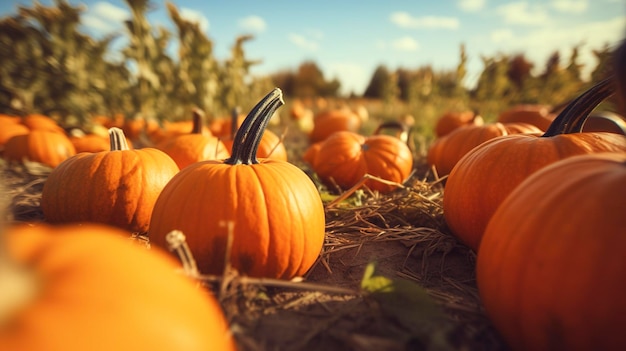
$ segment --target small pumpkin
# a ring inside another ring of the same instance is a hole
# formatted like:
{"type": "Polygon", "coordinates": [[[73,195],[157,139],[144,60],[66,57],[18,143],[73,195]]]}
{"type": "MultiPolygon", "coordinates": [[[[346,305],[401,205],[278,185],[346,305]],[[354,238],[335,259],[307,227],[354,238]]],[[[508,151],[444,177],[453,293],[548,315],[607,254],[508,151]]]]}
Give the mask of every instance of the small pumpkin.
{"type": "Polygon", "coordinates": [[[226,256],[234,269],[245,275],[288,279],[302,275],[310,269],[318,257],[324,241],[325,231],[325,215],[323,205],[315,184],[301,169],[287,162],[268,158],[256,159],[257,148],[268,122],[276,109],[283,104],[281,90],[276,88],[257,104],[244,120],[235,137],[232,155],[228,160],[211,160],[195,163],[180,171],[164,188],[155,205],[148,235],[152,244],[163,248],[167,245],[166,234],[172,230],[181,230],[186,236],[187,242],[201,272],[213,274],[223,273],[226,256]],[[233,244],[227,244],[231,238],[233,244]]]}
{"type": "Polygon", "coordinates": [[[31,130],[28,134],[23,134],[15,135],[8,139],[4,145],[3,157],[10,161],[21,162],[25,159],[32,161],[41,163],[50,167],[55,167],[68,158],[76,154],[76,151],[74,146],[65,134],[57,132],[45,130],[31,130]]]}
{"type": "Polygon", "coordinates": [[[5,119],[1,118],[3,116],[0,116],[0,156],[5,145],[8,140],[12,137],[18,135],[24,135],[29,133],[30,131],[27,127],[19,122],[19,120],[16,122],[9,118],[5,119]]]}
{"type": "Polygon", "coordinates": [[[519,104],[501,112],[498,116],[496,121],[503,123],[526,123],[534,125],[543,131],[547,130],[557,114],[553,112],[551,106],[538,104],[519,104]]]}
{"type": "Polygon", "coordinates": [[[484,124],[484,118],[474,111],[447,111],[438,118],[435,127],[435,134],[437,138],[443,137],[453,131],[460,127],[473,125],[476,126],[480,126],[484,124]]]}
{"type": "Polygon", "coordinates": [[[477,258],[477,282],[480,295],[490,319],[513,350],[626,350],[626,340],[622,334],[626,319],[626,282],[623,278],[626,273],[626,238],[625,234],[626,222],[626,153],[581,155],[562,160],[545,167],[530,176],[511,192],[498,208],[487,225],[477,258]]]}
{"type": "Polygon", "coordinates": [[[361,126],[361,118],[349,108],[334,108],[325,110],[315,115],[313,122],[313,128],[309,135],[311,143],[314,143],[325,139],[336,132],[343,131],[357,132],[361,126]]]}
{"type": "Polygon", "coordinates": [[[475,147],[488,140],[501,136],[520,133],[541,133],[540,129],[533,125],[525,123],[503,123],[496,122],[480,125],[469,125],[457,129],[441,137],[436,139],[430,144],[427,154],[427,161],[429,165],[434,166],[438,175],[443,176],[448,175],[460,159],[467,153],[475,147]]]}
{"type": "MultiPolygon", "coordinates": [[[[392,182],[401,183],[408,178],[413,169],[413,155],[405,140],[391,135],[381,134],[376,134],[366,137],[356,133],[347,131],[341,131],[333,134],[322,142],[314,155],[311,155],[313,171],[318,175],[323,182],[330,186],[336,185],[343,189],[347,189],[357,184],[367,174],[392,182]]],[[[363,183],[371,189],[383,192],[388,192],[395,189],[395,186],[370,179],[363,183]]]]}
{"type": "Polygon", "coordinates": [[[140,350],[235,350],[236,346],[221,308],[215,299],[189,278],[179,273],[180,264],[158,248],[148,250],[129,241],[130,233],[119,229],[97,225],[76,225],[50,226],[43,224],[22,225],[6,228],[1,238],[0,259],[0,350],[62,350],[66,351],[103,350],[135,351],[140,350]]]}
{"type": "Polygon", "coordinates": [[[110,142],[107,138],[102,136],[98,134],[90,133],[85,133],[79,129],[74,129],[70,131],[69,138],[76,150],[76,153],[87,152],[95,152],[106,151],[110,150],[110,142]]]}
{"type": "Polygon", "coordinates": [[[193,114],[193,128],[190,133],[183,134],[165,139],[163,142],[159,143],[156,147],[166,153],[174,160],[180,169],[196,162],[212,159],[224,159],[230,157],[230,152],[224,143],[209,133],[203,133],[203,125],[202,121],[204,114],[200,109],[194,109],[193,114]]]}
{"type": "Polygon", "coordinates": [[[513,134],[489,140],[468,152],[455,166],[447,179],[443,200],[444,217],[448,226],[455,235],[473,249],[478,250],[482,235],[489,220],[497,208],[511,191],[532,173],[556,161],[576,155],[603,152],[626,152],[626,137],[615,133],[595,132],[580,132],[589,113],[602,101],[613,93],[614,89],[612,78],[606,78],[574,100],[563,110],[544,134],[513,134]]]}
{"type": "Polygon", "coordinates": [[[153,207],[160,192],[166,184],[179,170],[175,162],[165,153],[153,148],[129,149],[122,130],[114,127],[110,129],[111,150],[94,153],[81,153],[67,159],[51,172],[46,180],[42,191],[41,206],[45,218],[49,223],[94,222],[115,226],[135,232],[147,232],[153,207]]]}
{"type": "Polygon", "coordinates": [[[46,115],[33,113],[25,116],[21,119],[21,123],[26,126],[31,130],[42,130],[65,134],[65,130],[52,118],[46,115]]]}

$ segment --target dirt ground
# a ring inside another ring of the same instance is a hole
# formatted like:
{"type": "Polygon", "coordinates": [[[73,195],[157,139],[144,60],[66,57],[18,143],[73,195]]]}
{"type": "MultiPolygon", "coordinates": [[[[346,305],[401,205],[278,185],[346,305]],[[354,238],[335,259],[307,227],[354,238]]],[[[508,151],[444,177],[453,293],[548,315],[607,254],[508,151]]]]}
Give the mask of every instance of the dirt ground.
{"type": "MultiPolygon", "coordinates": [[[[297,350],[390,350],[508,350],[484,314],[476,286],[474,274],[475,254],[449,233],[443,220],[441,206],[443,187],[440,182],[428,179],[423,170],[415,173],[403,188],[384,196],[363,191],[346,203],[327,207],[326,243],[318,261],[302,282],[286,282],[242,277],[234,273],[202,280],[221,302],[241,351],[297,350]],[[362,284],[380,282],[380,278],[388,282],[391,288],[378,291],[362,284]],[[375,267],[374,278],[365,275],[374,263],[375,267]]],[[[9,221],[43,221],[39,204],[41,191],[49,170],[37,164],[9,165],[0,161],[1,176],[11,199],[9,221]]]]}

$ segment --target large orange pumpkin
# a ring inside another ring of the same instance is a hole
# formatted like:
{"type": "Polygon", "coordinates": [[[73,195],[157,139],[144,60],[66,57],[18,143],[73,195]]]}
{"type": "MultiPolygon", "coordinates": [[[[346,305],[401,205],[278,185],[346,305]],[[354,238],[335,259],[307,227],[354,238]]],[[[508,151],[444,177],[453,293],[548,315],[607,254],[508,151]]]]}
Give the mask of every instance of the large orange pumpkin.
{"type": "Polygon", "coordinates": [[[622,333],[626,324],[626,254],[626,215],[626,154],[611,154],[580,155],[556,162],[536,172],[515,188],[493,215],[485,231],[477,257],[477,281],[480,295],[489,317],[513,350],[626,350],[626,339],[622,333]]]}
{"type": "Polygon", "coordinates": [[[180,230],[186,235],[188,244],[202,273],[222,274],[226,256],[233,268],[246,275],[272,277],[288,279],[305,274],[317,259],[324,241],[325,229],[325,216],[322,201],[315,185],[303,171],[288,162],[271,159],[256,159],[256,151],[267,124],[276,109],[283,104],[281,90],[276,88],[255,106],[237,132],[231,157],[225,161],[211,160],[196,163],[187,167],[174,176],[161,193],[155,205],[148,235],[154,245],[163,247],[167,245],[165,235],[172,230],[180,230]],[[232,239],[232,245],[227,243],[232,239]]]}
{"type": "Polygon", "coordinates": [[[448,175],[459,160],[467,153],[475,147],[486,141],[502,136],[521,133],[541,133],[540,129],[530,124],[524,123],[502,123],[497,122],[480,125],[467,125],[462,128],[458,128],[443,136],[434,140],[428,148],[427,159],[429,165],[434,166],[438,175],[441,176],[448,175]]]}
{"type": "Polygon", "coordinates": [[[128,231],[97,225],[80,225],[52,226],[38,224],[9,227],[2,237],[0,265],[0,350],[101,351],[117,350],[122,351],[150,350],[154,351],[189,350],[236,350],[235,344],[222,311],[216,300],[194,282],[179,272],[180,264],[156,247],[150,250],[130,242],[128,231]]]}
{"type": "Polygon", "coordinates": [[[26,159],[32,161],[41,163],[51,167],[55,167],[68,158],[76,154],[76,151],[74,146],[66,135],[58,132],[43,130],[31,130],[29,133],[16,135],[8,139],[4,146],[4,150],[3,155],[7,160],[20,162],[26,159]]]}
{"type": "Polygon", "coordinates": [[[507,195],[529,175],[547,165],[570,156],[608,151],[626,151],[626,137],[615,133],[590,132],[584,133],[580,132],[587,116],[600,102],[613,93],[613,85],[610,78],[599,83],[576,99],[562,111],[543,135],[531,134],[515,134],[492,139],[471,150],[454,167],[447,180],[443,200],[444,217],[452,232],[474,250],[478,250],[483,231],[494,212],[507,195]]]}
{"type": "Polygon", "coordinates": [[[160,192],[166,184],[179,170],[176,164],[167,154],[154,148],[128,149],[126,140],[121,129],[115,127],[110,130],[111,146],[109,151],[78,154],[68,159],[52,171],[44,184],[42,192],[41,207],[46,220],[53,223],[82,222],[92,222],[108,224],[136,232],[147,232],[153,207],[160,192]]]}
{"type": "Polygon", "coordinates": [[[170,156],[176,163],[180,169],[196,162],[213,159],[224,159],[230,157],[230,152],[225,144],[216,137],[212,135],[208,131],[204,132],[202,120],[204,113],[198,109],[193,110],[193,127],[190,133],[183,134],[167,138],[155,146],[170,156]]]}
{"type": "MultiPolygon", "coordinates": [[[[413,168],[413,155],[406,142],[394,136],[383,134],[377,134],[367,137],[348,131],[341,131],[333,134],[323,141],[313,155],[305,156],[312,161],[312,168],[322,181],[330,186],[337,185],[343,189],[347,189],[357,184],[367,174],[393,182],[402,183],[408,178],[413,168]]],[[[383,183],[369,178],[364,184],[373,190],[384,192],[395,190],[395,186],[383,183]]]]}

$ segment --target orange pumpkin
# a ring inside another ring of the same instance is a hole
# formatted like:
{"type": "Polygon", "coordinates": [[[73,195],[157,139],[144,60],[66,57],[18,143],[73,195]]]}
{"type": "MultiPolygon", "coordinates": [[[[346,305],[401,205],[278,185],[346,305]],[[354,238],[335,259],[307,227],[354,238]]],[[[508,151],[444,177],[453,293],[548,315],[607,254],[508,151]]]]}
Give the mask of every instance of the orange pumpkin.
{"type": "MultiPolygon", "coordinates": [[[[413,168],[413,155],[406,142],[394,136],[382,134],[377,134],[367,137],[348,131],[344,131],[335,133],[323,141],[313,157],[312,168],[322,181],[330,186],[336,185],[343,189],[347,189],[357,184],[367,174],[393,182],[402,183],[408,178],[413,168]]],[[[363,183],[374,191],[387,192],[395,189],[395,186],[370,179],[363,183]]]]}
{"type": "Polygon", "coordinates": [[[140,350],[236,350],[235,344],[222,311],[216,300],[190,279],[179,273],[180,264],[159,249],[147,249],[129,242],[129,233],[118,229],[95,225],[83,225],[51,226],[36,224],[8,228],[2,237],[0,280],[3,290],[0,296],[0,350],[62,350],[66,351],[103,350],[133,351],[140,350]]]}
{"type": "Polygon", "coordinates": [[[202,133],[203,127],[202,119],[204,115],[202,111],[195,109],[193,112],[193,128],[191,132],[168,138],[161,142],[156,147],[170,156],[176,163],[180,169],[196,162],[213,159],[224,159],[230,157],[230,152],[224,143],[209,133],[202,133]]]}
{"type": "Polygon", "coordinates": [[[5,159],[12,161],[21,162],[25,159],[32,161],[41,163],[51,167],[55,167],[68,158],[76,154],[76,151],[74,146],[66,135],[61,133],[45,130],[31,130],[29,133],[16,135],[7,140],[4,146],[4,150],[3,155],[5,159]]]}
{"type": "Polygon", "coordinates": [[[147,232],[154,205],[159,194],[165,185],[179,170],[175,162],[165,152],[152,148],[129,150],[123,132],[118,128],[110,128],[111,150],[94,153],[80,153],[66,160],[51,172],[44,184],[42,192],[41,206],[45,219],[52,223],[83,222],[92,222],[108,224],[136,232],[147,232]]]}
{"type": "Polygon", "coordinates": [[[497,210],[487,225],[477,258],[477,281],[480,295],[489,317],[513,350],[626,350],[626,340],[622,334],[626,319],[626,282],[623,278],[626,274],[626,231],[626,216],[626,154],[611,154],[580,155],[556,162],[534,173],[515,188],[497,210]]]}
{"type": "Polygon", "coordinates": [[[483,118],[477,113],[473,111],[448,111],[439,117],[435,125],[435,134],[437,138],[442,137],[446,135],[460,127],[465,126],[480,126],[484,124],[483,118]]]}
{"type": "Polygon", "coordinates": [[[77,153],[86,152],[92,152],[109,151],[110,149],[110,142],[107,138],[100,135],[91,133],[89,134],[85,134],[81,132],[73,132],[69,137],[70,141],[71,141],[75,148],[77,153]]]}
{"type": "Polygon", "coordinates": [[[551,111],[551,107],[546,105],[532,104],[521,104],[512,107],[500,113],[497,118],[497,121],[503,123],[526,123],[534,125],[543,131],[546,131],[556,116],[556,114],[551,111]]]}
{"type": "Polygon", "coordinates": [[[0,118],[0,156],[5,145],[8,140],[12,137],[18,135],[24,135],[29,133],[30,131],[26,126],[18,122],[14,122],[10,119],[4,119],[0,118]]]}
{"type": "Polygon", "coordinates": [[[232,267],[246,275],[289,279],[306,273],[317,259],[324,241],[325,231],[325,216],[322,201],[315,185],[303,171],[287,162],[267,158],[256,160],[256,149],[269,119],[277,108],[282,105],[282,92],[277,88],[256,105],[244,121],[235,138],[232,156],[224,161],[211,160],[195,163],[180,171],[164,188],[155,205],[149,232],[150,242],[159,247],[166,247],[166,234],[175,228],[186,234],[188,244],[202,272],[216,274],[223,273],[225,258],[229,257],[232,267]],[[227,244],[230,237],[233,245],[227,244]]]}
{"type": "Polygon", "coordinates": [[[335,132],[344,131],[356,132],[360,129],[361,123],[360,117],[351,110],[347,108],[337,108],[335,109],[325,110],[317,114],[314,118],[313,123],[314,123],[313,128],[309,136],[312,143],[326,139],[328,137],[335,132]]]}
{"type": "Polygon", "coordinates": [[[551,126],[543,135],[529,134],[515,134],[492,139],[471,150],[454,167],[447,180],[443,200],[444,217],[452,232],[474,250],[478,250],[484,230],[490,218],[507,195],[529,175],[545,166],[562,159],[575,155],[602,152],[626,151],[626,137],[613,133],[590,132],[586,133],[580,132],[587,116],[600,102],[613,93],[613,87],[610,79],[606,79],[577,98],[560,113],[551,126]]]}
{"type": "Polygon", "coordinates": [[[470,125],[454,130],[448,134],[434,140],[429,147],[427,154],[427,160],[430,165],[434,166],[439,176],[448,175],[460,159],[467,153],[475,147],[488,140],[501,136],[522,133],[541,133],[540,129],[530,124],[524,123],[502,123],[496,122],[482,125],[470,125]]]}
{"type": "Polygon", "coordinates": [[[50,131],[62,134],[65,134],[65,130],[53,119],[48,116],[40,114],[28,114],[21,119],[21,123],[26,126],[31,130],[41,130],[50,131]]]}

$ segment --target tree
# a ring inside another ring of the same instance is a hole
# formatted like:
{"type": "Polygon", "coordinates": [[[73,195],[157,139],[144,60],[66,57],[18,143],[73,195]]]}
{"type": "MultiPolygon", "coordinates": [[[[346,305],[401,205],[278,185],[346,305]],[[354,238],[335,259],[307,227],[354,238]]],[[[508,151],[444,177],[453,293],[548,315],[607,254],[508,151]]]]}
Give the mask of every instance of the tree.
{"type": "Polygon", "coordinates": [[[384,94],[384,86],[389,79],[390,73],[386,66],[382,65],[379,65],[374,72],[372,77],[367,87],[364,92],[364,97],[371,98],[382,98],[384,94]]]}

